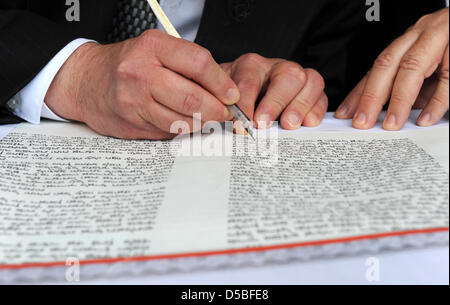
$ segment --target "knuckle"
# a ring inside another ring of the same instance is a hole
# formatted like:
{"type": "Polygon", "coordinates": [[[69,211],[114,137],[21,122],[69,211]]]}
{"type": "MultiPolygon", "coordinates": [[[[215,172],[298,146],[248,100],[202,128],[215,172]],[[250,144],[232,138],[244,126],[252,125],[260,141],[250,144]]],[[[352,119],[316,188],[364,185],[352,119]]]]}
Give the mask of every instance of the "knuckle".
{"type": "Polygon", "coordinates": [[[423,32],[423,27],[418,25],[419,24],[415,24],[407,29],[405,33],[407,33],[411,35],[411,36],[415,36],[417,38],[421,36],[423,32]]]}
{"type": "Polygon", "coordinates": [[[130,60],[124,60],[119,63],[116,68],[115,73],[116,77],[120,80],[134,80],[138,79],[140,75],[136,66],[134,62],[130,60]]]}
{"type": "Polygon", "coordinates": [[[207,69],[213,62],[213,58],[211,52],[206,49],[202,48],[198,48],[195,52],[195,54],[193,58],[194,68],[195,66],[197,76],[199,76],[204,73],[207,69]]]}
{"type": "Polygon", "coordinates": [[[416,30],[416,26],[414,25],[409,27],[408,27],[406,31],[406,33],[412,32],[416,30]]]}
{"type": "Polygon", "coordinates": [[[400,65],[400,69],[413,72],[420,72],[422,69],[422,65],[421,60],[418,56],[411,54],[406,54],[401,61],[400,65]]]}
{"type": "Polygon", "coordinates": [[[301,66],[295,63],[289,62],[285,62],[282,67],[282,71],[287,75],[294,78],[295,80],[300,81],[305,80],[306,78],[306,74],[301,66]]]}
{"type": "Polygon", "coordinates": [[[190,93],[192,94],[188,94],[184,99],[182,105],[182,111],[189,114],[194,113],[199,110],[200,105],[199,102],[199,101],[195,95],[196,94],[190,93]]]}
{"type": "Polygon", "coordinates": [[[138,38],[140,42],[141,42],[143,47],[152,49],[156,49],[160,42],[161,38],[161,32],[158,30],[147,30],[138,38]]]}
{"type": "Polygon", "coordinates": [[[425,15],[420,18],[419,19],[416,23],[417,26],[422,26],[428,23],[429,21],[434,19],[432,15],[430,14],[426,14],[428,15],[425,15]]]}
{"type": "Polygon", "coordinates": [[[161,36],[161,31],[157,30],[147,30],[140,36],[144,42],[151,44],[159,40],[161,36]]]}
{"type": "Polygon", "coordinates": [[[254,63],[259,64],[261,62],[262,58],[261,56],[255,53],[249,53],[244,55],[239,59],[247,63],[254,63]]]}
{"type": "Polygon", "coordinates": [[[325,81],[321,74],[315,70],[311,69],[310,68],[307,72],[308,82],[310,82],[317,88],[321,88],[319,89],[324,90],[325,86],[325,81]]]}
{"type": "Polygon", "coordinates": [[[393,56],[389,53],[382,53],[382,54],[378,56],[374,63],[374,68],[382,69],[386,69],[392,67],[394,63],[394,56],[393,56]]]}

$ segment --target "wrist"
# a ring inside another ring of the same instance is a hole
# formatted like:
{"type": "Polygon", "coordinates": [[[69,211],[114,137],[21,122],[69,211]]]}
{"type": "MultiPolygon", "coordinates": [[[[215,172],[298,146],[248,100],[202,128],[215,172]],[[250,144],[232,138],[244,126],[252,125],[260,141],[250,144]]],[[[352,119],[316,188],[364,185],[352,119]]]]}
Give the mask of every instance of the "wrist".
{"type": "Polygon", "coordinates": [[[93,81],[89,72],[95,64],[95,58],[102,46],[93,42],[88,42],[81,46],[71,55],[60,69],[50,85],[45,97],[45,102],[49,108],[57,115],[68,120],[83,121],[85,109],[85,92],[87,89],[86,85],[93,81]]]}

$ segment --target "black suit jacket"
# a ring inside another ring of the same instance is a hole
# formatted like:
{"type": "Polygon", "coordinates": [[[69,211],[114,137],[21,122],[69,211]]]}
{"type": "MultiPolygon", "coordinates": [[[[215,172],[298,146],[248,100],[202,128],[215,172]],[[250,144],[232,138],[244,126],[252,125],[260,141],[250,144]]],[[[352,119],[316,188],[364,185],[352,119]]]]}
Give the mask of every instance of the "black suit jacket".
{"type": "MultiPolygon", "coordinates": [[[[412,0],[381,0],[381,22],[368,23],[365,18],[366,0],[207,0],[196,42],[211,50],[218,62],[232,61],[241,55],[251,51],[267,57],[277,57],[296,61],[305,67],[316,68],[324,77],[327,84],[326,90],[330,100],[330,109],[334,110],[348,91],[369,68],[375,57],[393,38],[399,35],[422,15],[433,12],[445,6],[445,0],[416,1],[412,0]]],[[[68,22],[65,17],[68,7],[65,0],[0,0],[0,124],[16,122],[19,120],[7,112],[5,105],[9,99],[27,85],[58,51],[75,38],[83,37],[105,42],[107,35],[111,30],[112,19],[117,7],[117,0],[81,0],[81,20],[77,22],[68,22]]]]}

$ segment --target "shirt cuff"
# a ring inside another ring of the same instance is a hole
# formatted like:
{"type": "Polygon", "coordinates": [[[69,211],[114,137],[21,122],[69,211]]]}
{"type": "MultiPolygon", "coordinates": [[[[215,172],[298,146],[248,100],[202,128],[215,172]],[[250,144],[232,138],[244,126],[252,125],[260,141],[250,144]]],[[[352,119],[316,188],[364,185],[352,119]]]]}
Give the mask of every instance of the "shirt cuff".
{"type": "Polygon", "coordinates": [[[46,105],[45,100],[44,103],[42,105],[41,113],[40,117],[56,121],[66,122],[70,122],[58,116],[46,105]]]}
{"type": "Polygon", "coordinates": [[[7,105],[10,111],[15,115],[32,124],[39,124],[41,117],[55,120],[66,121],[56,115],[45,105],[44,100],[48,90],[54,78],[60,69],[67,60],[79,47],[88,42],[93,42],[92,40],[82,39],[81,38],[73,41],[65,47],[39,72],[37,76],[12,99],[7,105]]]}

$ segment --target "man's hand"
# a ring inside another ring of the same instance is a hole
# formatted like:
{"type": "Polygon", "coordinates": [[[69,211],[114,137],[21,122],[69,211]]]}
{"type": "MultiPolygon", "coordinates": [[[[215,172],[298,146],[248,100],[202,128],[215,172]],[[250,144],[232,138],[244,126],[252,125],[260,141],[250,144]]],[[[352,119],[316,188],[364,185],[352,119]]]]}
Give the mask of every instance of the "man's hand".
{"type": "Polygon", "coordinates": [[[449,9],[447,8],[433,14],[423,17],[401,37],[392,43],[376,60],[372,69],[350,94],[342,104],[336,113],[336,118],[347,119],[353,118],[353,126],[360,129],[368,129],[373,127],[377,120],[384,105],[390,100],[389,108],[383,126],[387,130],[401,130],[406,122],[413,107],[424,109],[417,123],[421,126],[429,126],[437,124],[449,109],[449,9]]]}
{"type": "Polygon", "coordinates": [[[202,113],[202,121],[225,121],[230,114],[225,105],[235,104],[239,99],[241,94],[235,84],[214,60],[209,51],[195,44],[179,39],[174,38],[159,31],[148,31],[138,38],[111,45],[85,44],[74,53],[60,70],[47,93],[45,100],[50,109],[63,118],[84,122],[99,134],[127,139],[168,139],[176,136],[170,132],[173,122],[182,121],[190,125],[190,132],[194,132],[193,113],[202,113]]]}
{"type": "Polygon", "coordinates": [[[222,68],[228,73],[237,85],[242,95],[238,105],[247,115],[250,119],[256,122],[258,128],[264,129],[270,127],[272,122],[276,121],[281,116],[281,126],[286,129],[291,130],[299,129],[302,125],[312,127],[319,125],[323,119],[328,107],[328,100],[323,90],[325,86],[324,81],[319,73],[311,69],[304,69],[296,63],[279,59],[267,59],[255,54],[247,54],[233,62],[222,64],[222,68]],[[255,103],[261,95],[262,99],[255,112],[255,103]]]}

